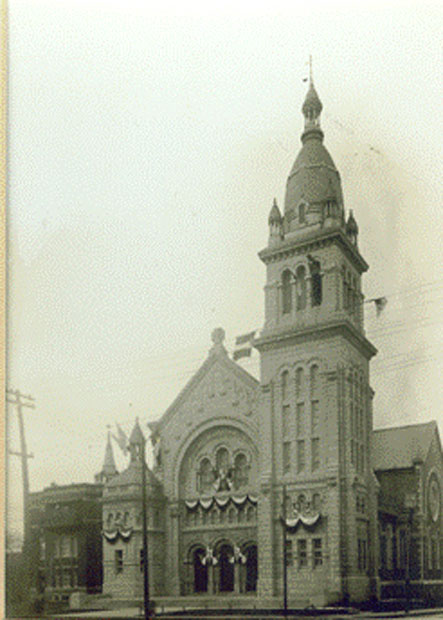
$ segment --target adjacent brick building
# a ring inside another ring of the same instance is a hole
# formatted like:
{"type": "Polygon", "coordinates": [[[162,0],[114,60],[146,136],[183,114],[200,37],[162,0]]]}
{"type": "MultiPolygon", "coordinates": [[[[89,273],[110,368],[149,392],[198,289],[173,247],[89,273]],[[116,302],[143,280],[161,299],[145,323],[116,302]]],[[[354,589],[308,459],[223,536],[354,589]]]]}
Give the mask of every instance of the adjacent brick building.
{"type": "Polygon", "coordinates": [[[380,485],[378,503],[381,595],[385,598],[399,597],[409,572],[411,596],[441,602],[443,598],[443,538],[441,494],[443,475],[442,451],[436,422],[376,430],[373,437],[373,466],[380,485]]]}
{"type": "Polygon", "coordinates": [[[101,498],[103,489],[102,484],[81,483],[69,485],[54,485],[30,495],[29,515],[31,530],[30,554],[34,576],[33,582],[38,594],[43,595],[46,601],[68,601],[71,593],[79,591],[91,593],[100,591],[102,586],[102,513],[101,498]]]}

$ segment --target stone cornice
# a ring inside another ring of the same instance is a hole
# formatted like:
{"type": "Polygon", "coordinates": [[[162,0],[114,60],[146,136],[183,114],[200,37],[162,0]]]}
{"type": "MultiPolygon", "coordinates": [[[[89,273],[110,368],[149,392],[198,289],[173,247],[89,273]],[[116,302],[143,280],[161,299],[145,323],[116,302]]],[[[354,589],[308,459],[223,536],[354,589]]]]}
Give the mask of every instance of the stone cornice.
{"type": "Polygon", "coordinates": [[[344,232],[340,227],[335,229],[312,233],[302,238],[282,241],[279,245],[265,248],[258,253],[259,258],[266,264],[274,262],[297,255],[315,251],[323,247],[333,244],[337,244],[356,265],[361,274],[370,268],[355,246],[349,240],[344,232]]]}
{"type": "Polygon", "coordinates": [[[368,359],[372,357],[377,353],[377,349],[372,345],[366,337],[362,334],[347,320],[338,320],[320,325],[316,325],[300,328],[293,328],[279,330],[275,330],[258,338],[253,341],[253,346],[261,352],[272,348],[280,343],[290,340],[293,344],[307,339],[331,337],[337,335],[342,335],[352,344],[368,359]]]}

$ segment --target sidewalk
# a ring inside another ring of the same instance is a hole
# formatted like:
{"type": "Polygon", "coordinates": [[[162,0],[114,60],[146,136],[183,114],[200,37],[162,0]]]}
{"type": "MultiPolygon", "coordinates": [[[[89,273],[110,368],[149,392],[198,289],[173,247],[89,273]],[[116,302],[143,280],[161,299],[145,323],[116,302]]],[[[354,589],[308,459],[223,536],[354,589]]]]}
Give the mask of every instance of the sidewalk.
{"type": "MultiPolygon", "coordinates": [[[[386,619],[393,618],[411,618],[415,620],[419,620],[422,618],[434,617],[443,620],[443,608],[429,608],[431,609],[412,610],[407,614],[403,611],[381,612],[372,612],[368,611],[343,614],[339,611],[326,615],[318,615],[318,617],[328,620],[343,620],[351,618],[357,619],[370,618],[386,619]]],[[[266,620],[283,619],[284,615],[268,615],[257,610],[256,614],[238,612],[240,613],[230,615],[221,613],[220,615],[213,613],[206,616],[201,614],[193,616],[192,611],[178,615],[174,614],[181,610],[177,608],[170,608],[154,617],[161,619],[176,618],[184,618],[188,619],[196,618],[203,620],[207,617],[211,620],[227,619],[234,620],[253,620],[258,618],[266,620]]],[[[104,620],[111,618],[115,619],[120,618],[123,620],[142,619],[143,615],[139,607],[135,607],[121,609],[83,612],[79,611],[62,614],[55,614],[47,618],[66,618],[77,619],[100,618],[104,620]]],[[[288,614],[288,619],[304,618],[315,617],[315,615],[308,616],[301,613],[295,614],[288,614]]]]}

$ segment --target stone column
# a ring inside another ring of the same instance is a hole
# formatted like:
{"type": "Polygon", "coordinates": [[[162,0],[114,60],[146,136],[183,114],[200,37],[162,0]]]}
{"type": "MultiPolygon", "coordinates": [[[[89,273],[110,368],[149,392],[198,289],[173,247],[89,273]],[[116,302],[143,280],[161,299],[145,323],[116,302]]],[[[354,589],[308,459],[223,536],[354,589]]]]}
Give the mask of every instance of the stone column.
{"type": "Polygon", "coordinates": [[[208,594],[212,596],[215,592],[214,593],[215,577],[215,566],[211,563],[208,567],[208,594]]]}
{"type": "Polygon", "coordinates": [[[170,519],[169,530],[170,536],[167,542],[168,550],[168,554],[170,559],[169,566],[173,569],[168,572],[168,566],[165,566],[166,572],[166,581],[169,581],[170,587],[169,591],[175,596],[179,596],[181,594],[180,589],[180,578],[182,567],[181,548],[179,531],[180,513],[178,501],[172,501],[169,506],[169,513],[170,519]]]}
{"type": "Polygon", "coordinates": [[[236,561],[235,563],[234,561],[234,592],[235,594],[239,594],[241,590],[240,587],[240,563],[236,561]]]}

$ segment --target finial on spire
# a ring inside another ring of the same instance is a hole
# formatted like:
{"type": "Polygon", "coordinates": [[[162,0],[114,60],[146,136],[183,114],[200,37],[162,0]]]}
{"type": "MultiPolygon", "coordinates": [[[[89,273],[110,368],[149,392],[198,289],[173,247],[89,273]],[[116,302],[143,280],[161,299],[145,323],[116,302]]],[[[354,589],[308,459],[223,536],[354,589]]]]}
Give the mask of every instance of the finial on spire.
{"type": "Polygon", "coordinates": [[[269,225],[274,225],[272,224],[280,225],[282,219],[280,211],[278,207],[276,198],[274,198],[271,210],[269,215],[268,220],[269,225]]]}
{"type": "Polygon", "coordinates": [[[319,118],[322,110],[322,104],[315,89],[313,81],[312,56],[311,54],[309,57],[309,87],[302,107],[302,111],[305,117],[305,131],[302,137],[302,141],[304,136],[313,135],[312,130],[316,130],[315,134],[322,137],[319,118]]]}

